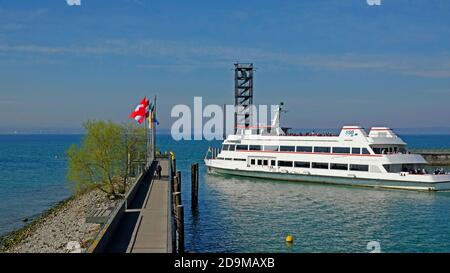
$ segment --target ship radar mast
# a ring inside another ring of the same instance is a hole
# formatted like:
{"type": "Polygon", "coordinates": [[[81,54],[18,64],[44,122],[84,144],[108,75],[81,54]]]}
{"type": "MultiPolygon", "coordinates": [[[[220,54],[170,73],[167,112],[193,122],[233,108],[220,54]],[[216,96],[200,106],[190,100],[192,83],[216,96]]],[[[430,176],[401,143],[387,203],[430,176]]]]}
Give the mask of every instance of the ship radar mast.
{"type": "Polygon", "coordinates": [[[284,105],[284,104],[282,101],[277,107],[274,112],[275,113],[274,117],[272,121],[271,128],[271,132],[275,133],[277,135],[285,135],[285,133],[283,129],[280,126],[281,113],[284,112],[286,112],[282,109],[284,105]]]}

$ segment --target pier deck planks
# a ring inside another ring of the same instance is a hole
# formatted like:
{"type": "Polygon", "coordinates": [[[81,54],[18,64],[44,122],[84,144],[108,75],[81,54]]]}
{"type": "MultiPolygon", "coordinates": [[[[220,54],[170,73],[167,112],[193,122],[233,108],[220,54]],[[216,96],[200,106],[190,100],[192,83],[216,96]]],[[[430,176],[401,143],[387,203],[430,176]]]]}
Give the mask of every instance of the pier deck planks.
{"type": "Polygon", "coordinates": [[[152,182],[149,192],[143,207],[140,213],[140,221],[136,227],[135,234],[135,239],[131,247],[130,252],[135,253],[165,253],[169,252],[168,240],[167,240],[170,230],[167,219],[171,215],[168,215],[168,199],[169,192],[168,169],[168,160],[160,160],[159,162],[162,168],[162,176],[160,180],[155,177],[152,182]]]}

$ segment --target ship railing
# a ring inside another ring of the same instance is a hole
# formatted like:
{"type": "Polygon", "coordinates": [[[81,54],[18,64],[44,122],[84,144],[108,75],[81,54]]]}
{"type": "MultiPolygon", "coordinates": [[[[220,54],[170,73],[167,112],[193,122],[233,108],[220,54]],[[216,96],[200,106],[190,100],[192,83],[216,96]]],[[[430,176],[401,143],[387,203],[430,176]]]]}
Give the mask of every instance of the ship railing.
{"type": "Polygon", "coordinates": [[[290,133],[286,135],[289,136],[303,136],[320,137],[337,137],[340,135],[338,134],[325,132],[323,133],[309,132],[303,133],[305,132],[302,132],[298,133],[290,133]]]}
{"type": "Polygon", "coordinates": [[[220,149],[215,147],[209,147],[206,154],[204,159],[216,159],[218,154],[220,153],[220,149]]]}
{"type": "Polygon", "coordinates": [[[400,174],[401,176],[412,175],[446,175],[450,173],[445,169],[443,168],[437,168],[434,170],[435,171],[423,168],[421,169],[416,169],[405,171],[401,171],[400,174]]]}

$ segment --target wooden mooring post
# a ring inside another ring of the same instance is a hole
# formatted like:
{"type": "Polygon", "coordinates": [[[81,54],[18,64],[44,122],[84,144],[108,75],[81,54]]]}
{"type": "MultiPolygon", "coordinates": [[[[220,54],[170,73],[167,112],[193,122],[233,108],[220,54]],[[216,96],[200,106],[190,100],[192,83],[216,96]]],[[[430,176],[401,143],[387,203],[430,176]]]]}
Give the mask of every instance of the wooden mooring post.
{"type": "Polygon", "coordinates": [[[173,191],[176,192],[181,192],[181,172],[179,171],[177,172],[176,173],[174,177],[173,191]]]}
{"type": "Polygon", "coordinates": [[[192,208],[196,208],[198,205],[198,181],[199,177],[198,172],[198,168],[199,164],[197,162],[196,164],[192,164],[191,169],[191,202],[192,208]]]}
{"type": "Polygon", "coordinates": [[[174,202],[175,207],[179,205],[181,205],[181,192],[173,192],[174,202]]]}
{"type": "Polygon", "coordinates": [[[176,239],[177,251],[179,253],[184,253],[184,208],[182,204],[181,193],[181,172],[177,171],[175,176],[173,178],[173,206],[175,215],[176,223],[175,221],[176,226],[177,240],[176,239]]]}
{"type": "Polygon", "coordinates": [[[175,175],[176,169],[177,171],[176,166],[176,158],[174,158],[172,159],[173,169],[173,175],[175,175]]]}
{"type": "Polygon", "coordinates": [[[178,253],[184,253],[184,209],[183,205],[177,205],[176,208],[177,214],[177,221],[178,239],[178,253]]]}

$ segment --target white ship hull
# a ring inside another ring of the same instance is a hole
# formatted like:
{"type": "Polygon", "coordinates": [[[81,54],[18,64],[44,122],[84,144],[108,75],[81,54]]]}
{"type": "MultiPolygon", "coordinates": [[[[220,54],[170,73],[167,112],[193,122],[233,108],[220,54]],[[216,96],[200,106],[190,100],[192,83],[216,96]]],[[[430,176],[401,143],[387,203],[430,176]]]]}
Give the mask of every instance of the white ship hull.
{"type": "Polygon", "coordinates": [[[437,181],[433,182],[425,181],[418,181],[394,180],[371,178],[358,177],[357,175],[347,176],[335,176],[323,174],[321,175],[295,173],[291,172],[266,171],[262,170],[249,170],[231,169],[212,166],[210,163],[206,162],[209,172],[218,174],[267,179],[283,181],[299,182],[316,183],[365,187],[408,190],[425,191],[446,191],[450,190],[450,181],[437,181]]]}
{"type": "Polygon", "coordinates": [[[427,191],[450,191],[450,174],[442,169],[432,169],[427,165],[427,161],[420,155],[410,153],[407,149],[406,143],[389,128],[385,127],[372,127],[368,134],[361,126],[342,126],[339,135],[314,133],[286,134],[279,126],[279,117],[280,107],[272,124],[269,128],[246,126],[242,128],[237,127],[236,133],[227,137],[223,142],[221,150],[214,148],[209,150],[205,157],[205,163],[209,171],[217,173],[286,181],[295,181],[355,186],[427,191]]]}

